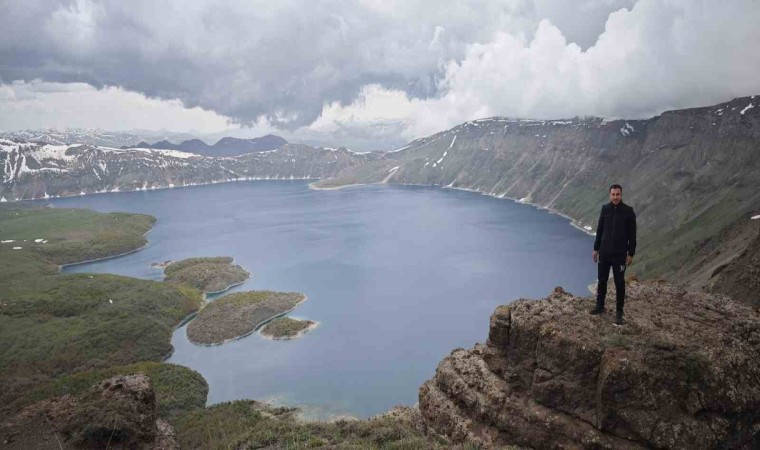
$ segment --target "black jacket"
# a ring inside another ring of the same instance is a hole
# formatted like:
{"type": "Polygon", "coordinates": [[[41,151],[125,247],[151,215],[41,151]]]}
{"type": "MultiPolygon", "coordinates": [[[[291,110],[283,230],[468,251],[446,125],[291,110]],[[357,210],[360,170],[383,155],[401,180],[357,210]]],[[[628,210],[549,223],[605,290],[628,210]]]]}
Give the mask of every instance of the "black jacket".
{"type": "Polygon", "coordinates": [[[631,256],[635,255],[636,245],[636,217],[633,208],[623,203],[615,205],[610,202],[602,207],[599,219],[594,246],[594,250],[606,255],[618,256],[627,254],[631,256]]]}

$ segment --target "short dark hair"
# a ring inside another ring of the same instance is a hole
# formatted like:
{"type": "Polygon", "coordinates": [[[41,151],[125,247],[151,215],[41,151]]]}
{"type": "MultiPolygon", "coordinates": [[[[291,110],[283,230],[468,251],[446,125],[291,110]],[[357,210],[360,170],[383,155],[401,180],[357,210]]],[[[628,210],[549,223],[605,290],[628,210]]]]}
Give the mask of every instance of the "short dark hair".
{"type": "Polygon", "coordinates": [[[621,185],[617,184],[614,184],[610,186],[609,190],[610,192],[614,189],[619,189],[621,192],[621,194],[623,190],[621,185]]]}

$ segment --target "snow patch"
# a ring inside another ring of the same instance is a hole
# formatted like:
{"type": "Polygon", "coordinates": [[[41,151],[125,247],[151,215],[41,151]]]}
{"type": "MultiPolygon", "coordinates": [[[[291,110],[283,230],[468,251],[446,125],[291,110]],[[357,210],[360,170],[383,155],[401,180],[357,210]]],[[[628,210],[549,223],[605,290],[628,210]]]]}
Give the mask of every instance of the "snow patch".
{"type": "Polygon", "coordinates": [[[754,107],[753,103],[749,103],[745,108],[740,111],[740,114],[743,115],[749,110],[753,108],[755,108],[754,107]]]}
{"type": "Polygon", "coordinates": [[[0,241],[0,243],[12,243],[15,241],[13,240],[4,240],[0,241]]]}
{"type": "Polygon", "coordinates": [[[21,247],[13,247],[13,250],[20,250],[23,248],[21,247]]]}
{"type": "Polygon", "coordinates": [[[756,215],[754,216],[753,217],[752,215],[751,220],[755,220],[760,219],[760,215],[756,215]]]}
{"type": "Polygon", "coordinates": [[[627,122],[626,122],[624,127],[621,128],[620,131],[622,135],[627,136],[632,132],[635,131],[633,127],[627,122]]]}
{"type": "Polygon", "coordinates": [[[453,146],[457,138],[457,136],[456,134],[450,144],[449,148],[450,150],[453,146]]]}

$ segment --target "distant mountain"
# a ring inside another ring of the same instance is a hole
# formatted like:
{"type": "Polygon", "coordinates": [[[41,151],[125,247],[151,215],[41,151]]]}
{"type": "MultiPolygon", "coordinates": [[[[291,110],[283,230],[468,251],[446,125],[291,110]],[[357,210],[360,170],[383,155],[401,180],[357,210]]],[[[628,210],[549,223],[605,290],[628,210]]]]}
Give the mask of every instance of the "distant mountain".
{"type": "Polygon", "coordinates": [[[5,132],[0,132],[0,138],[19,141],[34,142],[57,145],[84,144],[115,148],[126,147],[138,147],[141,143],[152,142],[162,139],[167,143],[169,138],[175,141],[185,140],[192,137],[188,134],[161,130],[140,130],[121,132],[111,131],[94,128],[76,128],[58,129],[47,128],[43,129],[24,130],[5,132]]]}
{"type": "Polygon", "coordinates": [[[43,143],[57,145],[72,144],[76,143],[112,147],[131,146],[137,143],[141,140],[140,136],[135,134],[109,131],[97,129],[74,128],[76,129],[47,129],[23,130],[0,133],[0,138],[22,141],[43,143]]]}
{"type": "Polygon", "coordinates": [[[258,138],[250,139],[242,139],[230,137],[223,138],[213,145],[211,153],[202,153],[210,156],[234,156],[246,153],[265,151],[277,149],[288,142],[279,136],[269,134],[258,138]]]}
{"type": "Polygon", "coordinates": [[[130,148],[123,149],[85,145],[56,145],[0,139],[0,201],[6,201],[80,195],[103,192],[132,191],[256,179],[315,179],[331,177],[352,166],[369,164],[377,155],[356,153],[344,148],[336,149],[315,148],[299,144],[286,144],[275,150],[255,152],[233,157],[212,157],[171,149],[130,148]]]}
{"type": "Polygon", "coordinates": [[[288,143],[286,140],[278,136],[270,134],[262,137],[250,139],[243,139],[230,137],[226,137],[221,139],[213,145],[209,145],[198,139],[185,140],[179,144],[175,144],[167,140],[163,140],[152,144],[141,142],[135,145],[121,146],[122,149],[131,148],[143,148],[177,150],[208,156],[238,156],[243,154],[250,153],[274,150],[288,143]]]}
{"type": "Polygon", "coordinates": [[[201,141],[186,141],[172,149],[152,150],[146,147],[128,150],[80,145],[55,146],[34,142],[0,141],[0,199],[15,200],[116,190],[133,190],[258,178],[322,178],[316,187],[339,187],[352,184],[373,183],[417,184],[469,190],[551,209],[572,218],[575,225],[593,233],[601,204],[608,202],[607,186],[616,182],[624,186],[624,201],[635,207],[639,226],[639,245],[632,272],[642,277],[663,276],[691,286],[739,296],[745,301],[760,303],[760,293],[749,299],[738,291],[746,277],[757,278],[760,262],[746,256],[749,243],[757,240],[760,219],[749,220],[760,213],[760,98],[742,97],[715,106],[669,111],[645,120],[608,120],[596,117],[559,120],[528,120],[498,117],[469,121],[451,129],[412,142],[396,151],[361,154],[343,148],[329,149],[287,143],[275,150],[261,151],[260,142],[276,145],[279,138],[240,139],[226,138],[209,147],[201,141]],[[201,156],[202,152],[216,150],[225,158],[201,156]],[[237,157],[225,156],[237,152],[249,152],[237,157]],[[193,144],[192,154],[182,150],[193,144]]]}

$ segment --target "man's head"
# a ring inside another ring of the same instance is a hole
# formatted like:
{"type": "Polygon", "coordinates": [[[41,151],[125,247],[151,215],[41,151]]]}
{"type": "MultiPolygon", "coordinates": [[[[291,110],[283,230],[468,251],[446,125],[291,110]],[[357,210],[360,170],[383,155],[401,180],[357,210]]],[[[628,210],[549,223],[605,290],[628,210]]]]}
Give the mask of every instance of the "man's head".
{"type": "Polygon", "coordinates": [[[610,200],[612,204],[617,205],[621,203],[622,201],[622,187],[618,184],[613,184],[610,188],[609,190],[610,200]]]}

